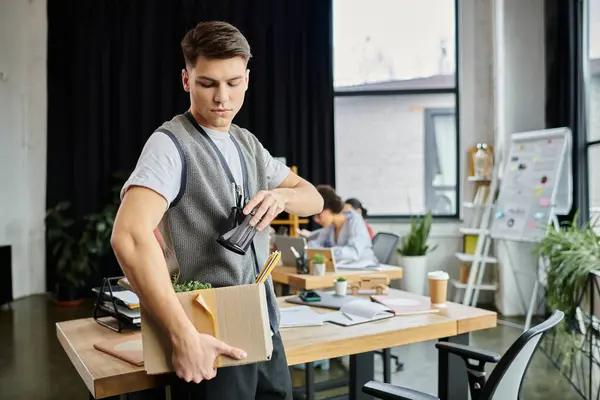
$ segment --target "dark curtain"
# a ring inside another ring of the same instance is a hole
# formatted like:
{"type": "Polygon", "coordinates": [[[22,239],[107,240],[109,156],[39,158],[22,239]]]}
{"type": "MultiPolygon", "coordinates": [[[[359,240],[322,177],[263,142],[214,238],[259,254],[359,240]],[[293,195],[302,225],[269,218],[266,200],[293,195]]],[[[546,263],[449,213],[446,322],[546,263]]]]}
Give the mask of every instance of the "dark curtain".
{"type": "MultiPolygon", "coordinates": [[[[164,121],[189,108],[189,98],[181,86],[180,76],[184,63],[179,44],[185,32],[203,20],[224,20],[238,27],[249,41],[253,56],[249,64],[250,84],[244,105],[234,122],[251,130],[274,156],[286,157],[288,165],[297,165],[300,175],[314,183],[334,183],[332,28],[331,2],[326,0],[231,0],[209,1],[175,0],[106,0],[100,1],[48,0],[48,128],[47,205],[51,206],[66,199],[72,203],[75,216],[79,217],[98,210],[109,200],[113,174],[119,171],[131,172],[147,137],[164,121]]],[[[121,273],[114,261],[99,274],[105,276],[121,273]]],[[[48,267],[49,289],[52,284],[52,268],[48,267]]]]}
{"type": "Polygon", "coordinates": [[[587,221],[588,215],[587,160],[585,122],[583,95],[582,18],[582,2],[575,0],[545,0],[546,52],[546,128],[553,128],[567,126],[572,130],[573,138],[572,166],[573,172],[573,205],[571,214],[560,219],[571,221],[578,210],[580,221],[587,221]]]}

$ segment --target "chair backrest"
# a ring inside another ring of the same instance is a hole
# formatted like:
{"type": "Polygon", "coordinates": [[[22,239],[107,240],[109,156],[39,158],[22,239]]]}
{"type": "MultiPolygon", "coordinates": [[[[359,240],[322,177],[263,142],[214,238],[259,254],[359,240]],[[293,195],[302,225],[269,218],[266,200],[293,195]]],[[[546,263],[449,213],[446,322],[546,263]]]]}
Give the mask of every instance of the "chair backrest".
{"type": "Polygon", "coordinates": [[[373,250],[379,262],[385,264],[389,264],[392,257],[397,247],[397,245],[401,237],[393,233],[383,232],[378,232],[375,236],[372,241],[373,246],[373,250]]]}
{"type": "Polygon", "coordinates": [[[555,311],[547,320],[523,333],[511,346],[503,356],[492,372],[483,389],[479,398],[481,400],[492,400],[521,399],[520,395],[522,388],[522,383],[533,356],[541,340],[546,333],[563,319],[564,315],[563,311],[555,311]]]}

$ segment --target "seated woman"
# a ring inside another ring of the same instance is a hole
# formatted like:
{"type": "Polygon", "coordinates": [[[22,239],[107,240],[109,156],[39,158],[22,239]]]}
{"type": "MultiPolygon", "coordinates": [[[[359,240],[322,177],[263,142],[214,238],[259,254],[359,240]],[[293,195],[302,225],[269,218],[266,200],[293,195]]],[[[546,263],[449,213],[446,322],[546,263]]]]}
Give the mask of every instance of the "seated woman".
{"type": "Polygon", "coordinates": [[[344,207],[344,211],[355,210],[365,221],[366,226],[371,239],[373,239],[375,235],[374,231],[371,227],[366,220],[367,216],[367,211],[359,200],[355,198],[350,198],[345,201],[344,207]]]}
{"type": "Polygon", "coordinates": [[[372,248],[372,243],[367,228],[363,219],[355,210],[343,211],[344,205],[341,198],[337,194],[334,189],[329,186],[321,185],[316,187],[324,200],[324,204],[323,211],[313,219],[324,228],[319,230],[319,232],[317,236],[308,242],[309,248],[332,248],[336,261],[369,261],[377,264],[378,262],[372,248]]]}

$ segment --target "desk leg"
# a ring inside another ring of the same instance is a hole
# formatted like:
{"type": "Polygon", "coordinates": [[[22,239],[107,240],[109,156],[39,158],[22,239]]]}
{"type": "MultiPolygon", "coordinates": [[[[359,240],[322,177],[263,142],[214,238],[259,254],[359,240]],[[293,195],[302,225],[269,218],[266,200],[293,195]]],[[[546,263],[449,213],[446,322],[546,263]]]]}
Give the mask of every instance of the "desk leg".
{"type": "Polygon", "coordinates": [[[374,379],[374,352],[368,352],[357,354],[350,356],[349,388],[349,400],[363,400],[372,399],[372,397],[365,394],[362,391],[363,386],[368,382],[374,379]]]}
{"type": "Polygon", "coordinates": [[[392,349],[388,348],[382,350],[383,371],[383,375],[384,383],[391,383],[391,350],[392,349]]]}
{"type": "MultiPolygon", "coordinates": [[[[467,373],[464,361],[458,356],[442,352],[438,352],[438,397],[442,400],[463,400],[468,398],[469,392],[467,373]]],[[[469,344],[469,333],[464,333],[456,336],[439,339],[442,341],[467,345],[469,344]]]]}
{"type": "Polygon", "coordinates": [[[315,382],[314,367],[314,363],[310,362],[305,364],[305,385],[306,395],[305,400],[315,400],[315,382]]]}

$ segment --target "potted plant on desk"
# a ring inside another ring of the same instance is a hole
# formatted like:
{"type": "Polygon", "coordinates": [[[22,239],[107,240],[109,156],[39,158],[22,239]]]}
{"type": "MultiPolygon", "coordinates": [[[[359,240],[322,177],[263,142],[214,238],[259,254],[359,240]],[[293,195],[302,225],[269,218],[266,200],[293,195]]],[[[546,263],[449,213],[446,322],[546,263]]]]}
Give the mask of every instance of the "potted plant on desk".
{"type": "Polygon", "coordinates": [[[326,271],[325,258],[323,254],[318,253],[314,255],[312,262],[312,273],[313,275],[324,276],[326,271]]]}
{"type": "Polygon", "coordinates": [[[345,278],[341,277],[340,277],[336,279],[334,283],[335,287],[335,294],[338,296],[346,296],[348,287],[348,282],[345,278]]]}
{"type": "Polygon", "coordinates": [[[411,218],[410,231],[408,235],[403,238],[401,245],[397,250],[401,258],[401,265],[403,268],[402,286],[404,290],[423,295],[425,294],[425,288],[427,272],[427,254],[435,249],[435,246],[431,247],[428,244],[432,221],[432,214],[429,210],[425,216],[411,218]]]}

